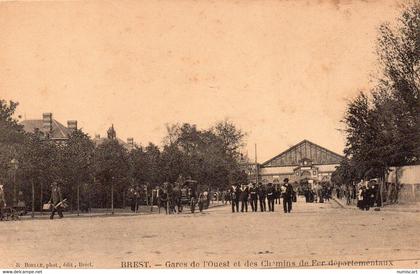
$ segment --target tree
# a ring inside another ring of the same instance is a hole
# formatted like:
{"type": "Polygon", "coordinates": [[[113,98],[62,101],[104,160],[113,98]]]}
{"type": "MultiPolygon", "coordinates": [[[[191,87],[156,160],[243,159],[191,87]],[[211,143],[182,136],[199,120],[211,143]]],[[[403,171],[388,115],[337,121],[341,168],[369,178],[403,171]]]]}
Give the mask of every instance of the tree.
{"type": "Polygon", "coordinates": [[[27,198],[29,193],[31,193],[31,198],[25,200],[32,200],[32,217],[36,208],[42,211],[42,206],[45,201],[44,193],[48,188],[46,187],[54,181],[60,181],[61,175],[60,152],[59,147],[54,142],[44,139],[41,133],[37,132],[38,133],[28,133],[24,143],[19,153],[20,170],[22,170],[24,180],[23,189],[22,189],[27,198]],[[37,184],[39,186],[38,191],[39,199],[37,204],[35,198],[37,192],[36,188],[37,184]]]}
{"type": "Polygon", "coordinates": [[[222,142],[223,148],[227,154],[230,154],[235,157],[239,156],[239,149],[244,146],[244,139],[246,135],[242,130],[238,129],[231,121],[225,120],[226,121],[221,121],[217,123],[211,130],[222,142]]]}
{"type": "MultiPolygon", "coordinates": [[[[25,135],[23,131],[23,127],[19,125],[17,120],[13,117],[17,107],[18,103],[11,101],[7,102],[4,100],[0,100],[0,182],[11,182],[9,171],[11,171],[11,160],[18,157],[19,151],[25,140],[25,135]]],[[[12,185],[5,183],[5,189],[6,197],[11,191],[12,185]]],[[[6,198],[10,201],[10,196],[6,198]]]]}
{"type": "MultiPolygon", "coordinates": [[[[94,163],[95,161],[95,176],[104,190],[110,189],[111,197],[110,196],[112,214],[114,214],[114,190],[122,194],[127,183],[128,178],[127,177],[129,169],[128,152],[124,146],[118,143],[117,139],[108,139],[97,147],[95,150],[94,163]]],[[[116,198],[122,201],[122,196],[116,198]]]]}
{"type": "Polygon", "coordinates": [[[243,146],[243,139],[245,135],[242,131],[236,128],[234,124],[228,121],[223,121],[206,130],[199,130],[197,126],[186,123],[181,125],[175,125],[167,126],[168,133],[164,140],[164,146],[161,158],[162,160],[162,170],[166,179],[174,182],[181,173],[184,177],[189,176],[205,184],[210,187],[225,187],[231,177],[238,181],[241,177],[239,161],[240,157],[239,149],[243,146]]]}
{"type": "Polygon", "coordinates": [[[420,4],[417,2],[403,11],[397,26],[392,26],[387,23],[381,25],[379,32],[377,53],[381,65],[382,73],[378,77],[378,85],[370,91],[370,95],[361,92],[356,98],[349,102],[343,122],[345,123],[346,143],[345,153],[348,162],[341,165],[340,174],[351,174],[359,178],[384,177],[388,171],[390,166],[399,166],[414,163],[420,161],[420,107],[419,88],[420,82],[419,67],[420,45],[420,4]],[[353,167],[357,172],[344,169],[353,167]]]}
{"type": "Polygon", "coordinates": [[[375,92],[382,96],[377,105],[387,105],[392,111],[387,118],[393,122],[393,139],[395,140],[394,155],[397,159],[395,164],[406,164],[415,162],[420,159],[420,119],[419,115],[420,111],[420,98],[419,96],[420,84],[420,4],[417,0],[416,2],[404,9],[398,20],[398,25],[392,26],[388,23],[382,24],[379,30],[378,45],[378,54],[382,69],[382,74],[379,78],[379,84],[375,92]]]}
{"type": "Polygon", "coordinates": [[[80,130],[75,130],[69,137],[65,145],[61,148],[62,158],[62,174],[63,180],[66,184],[67,188],[67,193],[71,196],[70,203],[72,209],[74,204],[74,192],[76,192],[76,199],[77,213],[80,214],[80,199],[82,195],[82,203],[84,208],[87,209],[87,200],[88,188],[91,184],[93,177],[92,178],[93,170],[93,166],[94,144],[87,134],[84,133],[80,130]],[[83,191],[81,196],[81,186],[83,191]]]}
{"type": "Polygon", "coordinates": [[[129,161],[130,177],[132,181],[136,184],[141,184],[146,182],[149,180],[148,176],[144,167],[147,165],[147,161],[146,156],[144,149],[140,146],[141,147],[136,147],[132,150],[129,153],[129,161]]]}

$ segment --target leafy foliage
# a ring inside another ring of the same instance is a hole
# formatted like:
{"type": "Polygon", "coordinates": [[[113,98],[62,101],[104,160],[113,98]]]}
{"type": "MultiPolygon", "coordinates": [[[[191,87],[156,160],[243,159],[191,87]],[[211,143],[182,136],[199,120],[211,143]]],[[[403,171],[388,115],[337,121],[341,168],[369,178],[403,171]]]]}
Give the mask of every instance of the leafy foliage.
{"type": "Polygon", "coordinates": [[[419,96],[420,80],[419,64],[420,50],[420,4],[417,2],[403,11],[399,19],[399,24],[395,26],[385,23],[379,29],[377,53],[381,65],[382,73],[379,77],[378,85],[368,95],[362,92],[353,100],[349,102],[344,118],[346,138],[346,145],[345,154],[348,158],[337,171],[336,175],[347,180],[355,180],[367,177],[382,177],[387,173],[390,166],[400,166],[414,163],[420,161],[420,100],[419,96]]]}

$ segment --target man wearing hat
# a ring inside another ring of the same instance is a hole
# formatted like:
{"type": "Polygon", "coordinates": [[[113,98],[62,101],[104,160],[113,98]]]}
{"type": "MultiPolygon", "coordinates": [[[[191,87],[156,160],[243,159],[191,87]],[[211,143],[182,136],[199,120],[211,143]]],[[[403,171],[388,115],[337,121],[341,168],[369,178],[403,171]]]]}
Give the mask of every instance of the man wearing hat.
{"type": "Polygon", "coordinates": [[[247,185],[242,185],[241,188],[241,192],[240,196],[241,202],[241,212],[248,212],[248,203],[249,189],[247,185]]]}
{"type": "Polygon", "coordinates": [[[257,203],[258,199],[257,192],[257,188],[254,182],[250,187],[249,189],[250,197],[251,208],[253,212],[256,212],[257,210],[257,203]]]}
{"type": "Polygon", "coordinates": [[[232,208],[232,213],[234,213],[236,208],[236,212],[239,212],[239,201],[241,192],[240,190],[240,186],[235,184],[231,186],[230,196],[232,208]]]}
{"type": "Polygon", "coordinates": [[[274,212],[274,208],[275,192],[274,185],[273,187],[272,183],[268,183],[267,189],[266,194],[267,192],[268,208],[270,212],[274,212]]]}
{"type": "Polygon", "coordinates": [[[49,203],[52,204],[52,209],[50,219],[53,219],[56,211],[58,212],[59,218],[63,218],[62,209],[62,205],[60,204],[63,200],[62,197],[61,188],[59,187],[57,182],[53,182],[51,186],[51,197],[49,203]]]}
{"type": "Polygon", "coordinates": [[[289,180],[290,179],[286,178],[284,180],[283,190],[284,188],[283,195],[283,203],[284,213],[290,213],[292,209],[293,192],[293,188],[290,183],[289,185],[289,180]]]}
{"type": "Polygon", "coordinates": [[[266,201],[265,203],[266,196],[266,192],[264,187],[261,182],[260,184],[259,182],[258,190],[257,190],[259,202],[260,202],[260,208],[261,212],[267,211],[266,210],[266,201]]]}

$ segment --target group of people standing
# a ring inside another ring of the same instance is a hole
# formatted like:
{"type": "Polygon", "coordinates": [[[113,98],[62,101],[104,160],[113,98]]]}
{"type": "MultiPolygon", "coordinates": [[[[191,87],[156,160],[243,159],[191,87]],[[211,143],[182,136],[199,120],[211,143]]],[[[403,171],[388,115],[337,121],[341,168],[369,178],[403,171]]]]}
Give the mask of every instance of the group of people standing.
{"type": "Polygon", "coordinates": [[[329,201],[332,196],[332,189],[331,185],[327,184],[325,184],[318,182],[320,183],[314,183],[313,185],[309,184],[308,184],[303,188],[302,189],[303,195],[304,193],[306,203],[324,203],[324,201],[329,201]]]}
{"type": "Polygon", "coordinates": [[[289,181],[286,177],[282,186],[278,189],[271,183],[267,184],[266,186],[261,183],[257,184],[255,183],[241,186],[240,184],[232,185],[228,192],[232,208],[232,213],[237,212],[248,212],[248,203],[250,204],[252,212],[258,212],[258,203],[261,212],[267,211],[267,205],[266,200],[268,203],[268,212],[274,212],[275,208],[275,201],[279,201],[281,197],[283,200],[283,207],[284,213],[290,213],[292,210],[292,205],[293,201],[296,201],[296,193],[289,181]]]}
{"type": "Polygon", "coordinates": [[[362,210],[368,210],[372,207],[376,206],[381,207],[382,203],[380,195],[379,188],[378,184],[373,180],[370,181],[364,184],[363,182],[359,183],[358,188],[357,203],[357,207],[362,210]]]}
{"type": "Polygon", "coordinates": [[[153,211],[153,207],[157,205],[159,213],[162,207],[167,214],[180,213],[183,211],[183,207],[186,205],[194,210],[193,205],[198,205],[200,211],[209,207],[210,199],[210,190],[208,186],[201,185],[199,188],[197,181],[193,180],[189,176],[185,181],[181,175],[176,182],[172,183],[168,182],[164,182],[162,185],[158,185],[152,188],[148,184],[133,186],[129,187],[127,197],[130,201],[131,210],[134,212],[138,212],[140,204],[150,206],[150,211],[153,211]]]}

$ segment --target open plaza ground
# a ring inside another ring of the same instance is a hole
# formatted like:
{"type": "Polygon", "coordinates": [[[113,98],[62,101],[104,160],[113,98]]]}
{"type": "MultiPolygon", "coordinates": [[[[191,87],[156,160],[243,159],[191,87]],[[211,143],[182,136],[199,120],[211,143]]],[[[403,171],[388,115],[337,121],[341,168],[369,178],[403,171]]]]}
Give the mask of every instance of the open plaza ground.
{"type": "Polygon", "coordinates": [[[213,207],[202,213],[187,213],[171,215],[159,214],[144,214],[127,216],[66,218],[53,220],[41,219],[0,222],[0,246],[1,268],[27,267],[32,268],[65,268],[78,267],[111,268],[132,267],[168,268],[187,267],[224,268],[243,267],[250,268],[353,267],[398,268],[413,267],[418,268],[420,261],[420,237],[418,231],[420,224],[420,216],[417,212],[377,211],[362,211],[351,208],[343,208],[333,200],[323,204],[307,203],[299,198],[291,214],[284,214],[280,206],[276,205],[275,212],[262,212],[232,213],[230,205],[213,207]]]}

